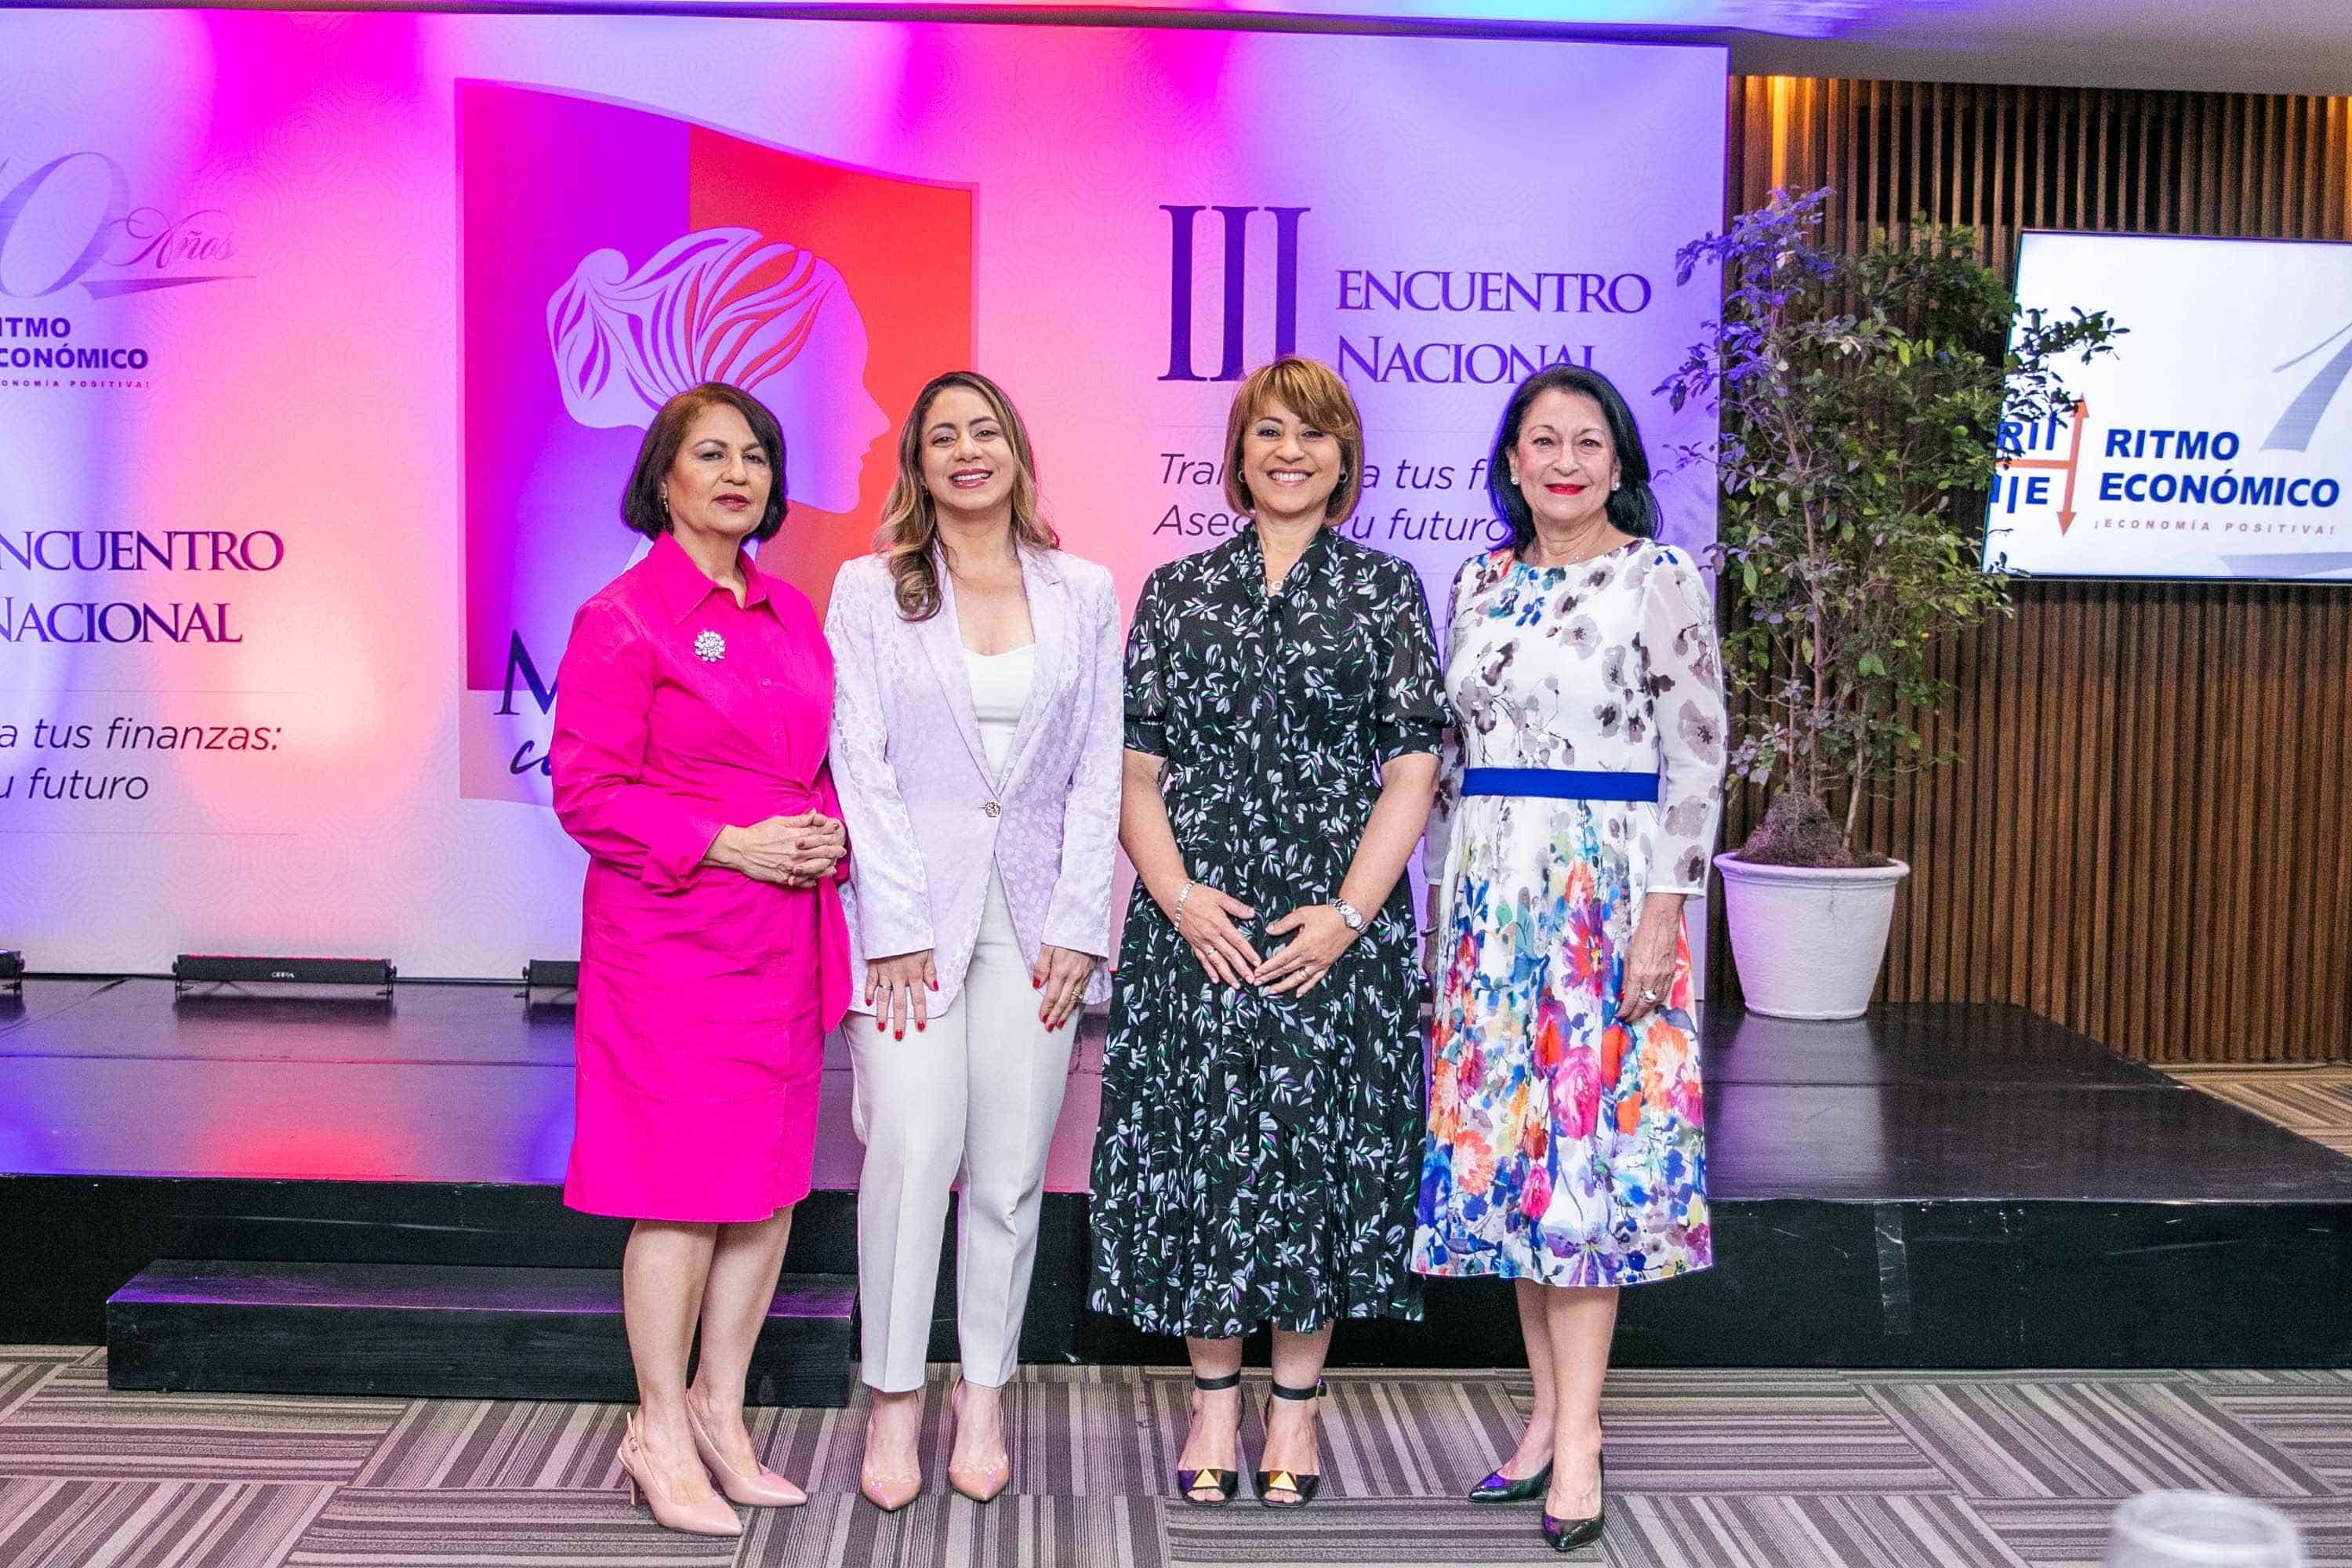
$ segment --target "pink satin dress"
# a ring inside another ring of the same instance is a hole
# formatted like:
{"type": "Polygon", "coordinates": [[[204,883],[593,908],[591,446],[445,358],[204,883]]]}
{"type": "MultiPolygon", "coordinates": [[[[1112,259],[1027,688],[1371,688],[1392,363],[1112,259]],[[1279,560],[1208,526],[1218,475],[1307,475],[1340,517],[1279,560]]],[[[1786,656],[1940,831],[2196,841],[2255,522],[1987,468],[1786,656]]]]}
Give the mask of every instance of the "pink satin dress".
{"type": "Polygon", "coordinates": [[[560,668],[551,752],[555,808],[564,828],[588,851],[576,1024],[576,1124],[563,1201],[585,1213],[686,1222],[761,1221],[810,1190],[824,1035],[840,1022],[849,1001],[848,944],[836,877],[810,890],[782,888],[701,861],[721,828],[815,809],[841,815],[825,761],[835,685],[832,656],[804,595],[743,559],[744,603],[709,579],[667,534],[647,555],[580,608],[560,668]]]}

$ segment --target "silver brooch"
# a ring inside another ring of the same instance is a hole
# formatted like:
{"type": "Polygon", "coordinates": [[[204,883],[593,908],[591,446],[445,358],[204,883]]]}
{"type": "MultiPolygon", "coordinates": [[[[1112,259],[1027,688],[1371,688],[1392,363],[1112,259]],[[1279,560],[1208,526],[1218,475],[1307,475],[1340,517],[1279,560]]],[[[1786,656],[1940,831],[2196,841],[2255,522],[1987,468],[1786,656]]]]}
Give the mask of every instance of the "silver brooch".
{"type": "Polygon", "coordinates": [[[704,630],[698,635],[694,643],[694,651],[698,658],[707,662],[716,662],[725,656],[726,645],[723,637],[715,630],[704,630]]]}

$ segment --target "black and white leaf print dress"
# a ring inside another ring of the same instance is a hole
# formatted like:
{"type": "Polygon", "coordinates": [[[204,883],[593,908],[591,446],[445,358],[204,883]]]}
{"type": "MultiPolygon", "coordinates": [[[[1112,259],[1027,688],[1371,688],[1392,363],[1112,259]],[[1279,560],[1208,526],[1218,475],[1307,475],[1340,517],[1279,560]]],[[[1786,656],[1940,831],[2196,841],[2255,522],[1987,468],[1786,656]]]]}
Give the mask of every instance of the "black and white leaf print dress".
{"type": "MultiPolygon", "coordinates": [[[[1337,1317],[1419,1316],[1419,1283],[1409,1266],[1423,1123],[1421,976],[1408,884],[1403,879],[1321,983],[1302,998],[1215,984],[1139,882],[1126,923],[1113,997],[1092,1183],[1093,1306],[1155,1332],[1225,1338],[1267,1324],[1307,1332],[1337,1317]]],[[[1402,753],[1438,751],[1445,700],[1423,593],[1411,565],[1326,530],[1270,595],[1255,530],[1153,572],[1138,605],[1126,658],[1127,747],[1165,759],[1161,792],[1188,873],[1255,908],[1242,932],[1262,956],[1282,945],[1264,927],[1294,909],[1335,899],[1381,787],[1381,767],[1402,753]]]]}

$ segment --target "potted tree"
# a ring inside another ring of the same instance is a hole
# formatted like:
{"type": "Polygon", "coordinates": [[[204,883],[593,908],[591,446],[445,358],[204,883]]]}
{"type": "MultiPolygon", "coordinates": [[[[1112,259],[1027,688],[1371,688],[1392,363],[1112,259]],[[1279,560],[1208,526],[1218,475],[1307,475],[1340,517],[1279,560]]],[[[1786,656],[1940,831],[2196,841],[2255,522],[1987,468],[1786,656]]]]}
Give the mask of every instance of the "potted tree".
{"type": "Polygon", "coordinates": [[[1978,259],[1971,231],[1918,224],[1906,240],[1881,235],[1858,254],[1829,249],[1819,237],[1825,189],[1772,201],[1678,252],[1678,283],[1710,263],[1723,270],[1724,308],[1682,366],[1659,387],[1677,410],[1695,402],[1718,411],[1720,437],[1681,456],[1717,464],[1722,497],[1715,566],[1727,607],[1723,660],[1736,715],[1730,774],[1772,792],[1764,821],[1738,851],[1718,855],[1735,962],[1748,1006],[1779,1016],[1842,1019],[1864,1013],[1882,965],[1896,887],[1909,868],[1855,846],[1862,799],[1943,758],[1927,752],[1917,724],[1950,690],[1930,669],[1931,645],[2010,609],[2005,578],[1982,570],[1979,539],[2006,418],[2016,428],[2073,410],[2056,366],[2108,351],[2120,331],[2105,314],[2021,312],[1999,275],[1978,259]]]}

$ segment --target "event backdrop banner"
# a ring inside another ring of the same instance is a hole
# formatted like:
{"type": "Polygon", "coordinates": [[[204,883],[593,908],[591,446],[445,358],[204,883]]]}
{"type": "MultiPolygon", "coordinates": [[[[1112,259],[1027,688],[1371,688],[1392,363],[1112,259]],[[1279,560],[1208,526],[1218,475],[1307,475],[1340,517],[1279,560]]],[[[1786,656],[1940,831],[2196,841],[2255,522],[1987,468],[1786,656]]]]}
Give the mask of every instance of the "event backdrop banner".
{"type": "MultiPolygon", "coordinates": [[[[838,563],[868,545],[911,395],[937,371],[971,365],[1003,381],[1032,423],[1048,511],[1068,548],[1110,565],[1128,604],[1155,565],[1231,535],[1218,450],[1236,376],[1284,350],[1336,363],[1367,414],[1368,483],[1349,534],[1413,563],[1439,611],[1457,562],[1497,537],[1483,491],[1486,448],[1509,384],[1541,364],[1591,364],[1629,392],[1660,457],[1713,432],[1650,395],[1713,312],[1709,288],[1674,284],[1675,247],[1720,225],[1726,62],[1717,49],[1172,30],[736,19],[14,11],[0,22],[0,939],[44,969],[154,971],[181,950],[378,954],[412,974],[490,975],[576,951],[581,858],[546,810],[549,712],[572,611],[643,550],[618,521],[618,494],[645,426],[666,396],[707,378],[734,380],[774,408],[787,434],[790,517],[761,559],[824,605],[838,563]]],[[[1714,530],[1710,476],[1694,468],[1662,483],[1669,539],[1703,547],[1714,530]]]]}
{"type": "Polygon", "coordinates": [[[2003,429],[2007,457],[1991,496],[1986,562],[2032,574],[2352,581],[2352,244],[2030,232],[2021,239],[2019,304],[2061,320],[2075,308],[2108,310],[2126,331],[2111,356],[2060,365],[2074,411],[2003,429]]]}

